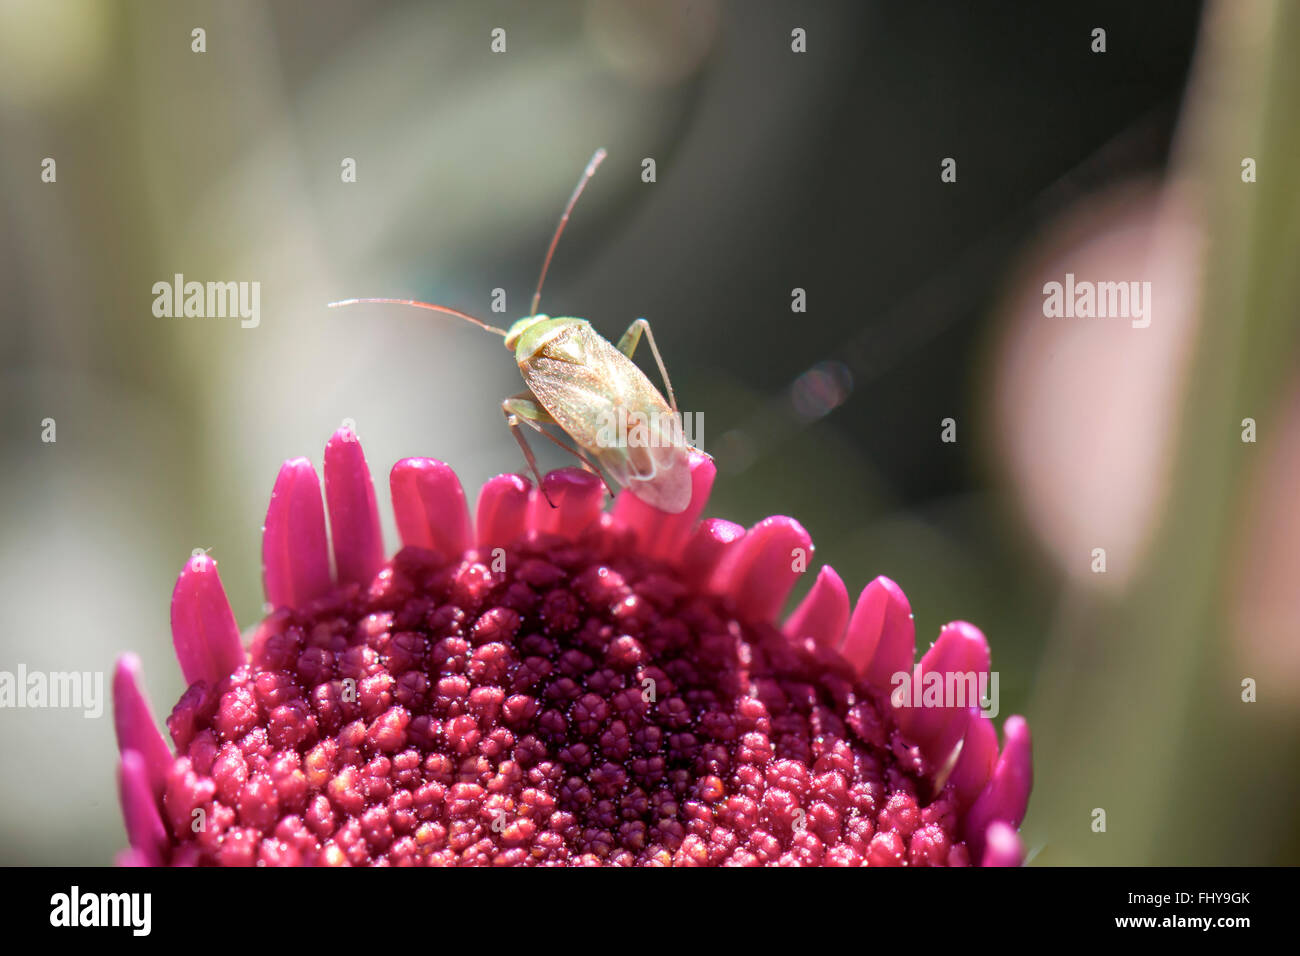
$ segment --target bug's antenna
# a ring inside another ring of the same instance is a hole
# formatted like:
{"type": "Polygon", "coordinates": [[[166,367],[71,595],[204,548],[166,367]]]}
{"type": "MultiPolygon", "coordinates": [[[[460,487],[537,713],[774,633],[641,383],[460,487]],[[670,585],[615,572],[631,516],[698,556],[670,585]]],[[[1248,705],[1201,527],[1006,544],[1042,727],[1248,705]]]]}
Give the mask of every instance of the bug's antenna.
{"type": "Polygon", "coordinates": [[[605,148],[599,148],[592,156],[570,198],[560,219],[544,260],[534,296],[531,303],[529,314],[536,316],[543,283],[559,238],[579,197],[594,174],[597,168],[607,155],[605,148]]]}
{"type": "Polygon", "coordinates": [[[508,333],[477,318],[460,311],[447,307],[415,300],[388,298],[353,298],[328,303],[328,307],[333,308],[365,303],[382,304],[395,304],[406,305],[446,314],[466,320],[492,333],[506,337],[508,333]]]}

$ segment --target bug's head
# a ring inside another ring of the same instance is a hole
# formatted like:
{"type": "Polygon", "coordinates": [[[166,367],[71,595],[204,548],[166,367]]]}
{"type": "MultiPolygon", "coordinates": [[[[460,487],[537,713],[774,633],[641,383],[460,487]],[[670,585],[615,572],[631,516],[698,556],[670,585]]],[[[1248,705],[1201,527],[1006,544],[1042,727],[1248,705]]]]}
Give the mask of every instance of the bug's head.
{"type": "Polygon", "coordinates": [[[549,316],[539,314],[522,318],[514,322],[507,331],[504,341],[505,347],[511,351],[515,350],[519,340],[526,331],[539,323],[549,321],[549,316]]]}

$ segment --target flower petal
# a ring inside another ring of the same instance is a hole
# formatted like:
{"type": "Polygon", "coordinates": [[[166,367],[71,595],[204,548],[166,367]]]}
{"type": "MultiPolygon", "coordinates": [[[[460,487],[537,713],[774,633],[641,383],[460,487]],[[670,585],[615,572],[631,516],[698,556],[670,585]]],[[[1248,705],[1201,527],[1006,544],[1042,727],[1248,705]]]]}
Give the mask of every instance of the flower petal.
{"type": "Polygon", "coordinates": [[[841,653],[864,677],[867,683],[879,693],[887,695],[892,690],[891,679],[894,673],[912,671],[915,649],[915,632],[909,603],[902,589],[887,577],[879,576],[862,591],[849,623],[841,653]]]}
{"type": "Polygon", "coordinates": [[[542,487],[545,493],[535,494],[532,506],[532,525],[537,531],[556,534],[570,539],[574,538],[591,526],[602,512],[606,487],[599,477],[581,468],[569,467],[552,471],[544,476],[542,487]]]}
{"type": "Polygon", "coordinates": [[[376,498],[370,473],[359,440],[353,431],[345,426],[336,431],[325,447],[324,466],[325,492],[329,515],[329,527],[339,584],[368,584],[382,565],[385,556],[376,498]]]}
{"type": "Polygon", "coordinates": [[[740,546],[746,534],[744,527],[724,519],[710,518],[702,522],[686,544],[681,561],[682,573],[686,579],[702,582],[702,590],[707,589],[719,565],[731,550],[740,546]]]}
{"type": "Polygon", "coordinates": [[[807,531],[793,517],[773,516],[759,522],[749,530],[739,546],[728,555],[726,565],[719,569],[719,585],[730,594],[751,620],[774,621],[777,615],[798,578],[806,569],[813,553],[812,541],[807,531]]]}
{"type": "Polygon", "coordinates": [[[1023,819],[1032,783],[1032,761],[1030,733],[1027,722],[1020,716],[1007,717],[1003,730],[1004,745],[988,783],[967,814],[966,831],[974,853],[978,855],[983,852],[982,837],[991,822],[1000,821],[1017,828],[1023,819]]]}
{"type": "Polygon", "coordinates": [[[170,615],[174,648],[185,680],[190,684],[201,680],[213,685],[243,664],[245,657],[237,623],[222,586],[215,562],[204,553],[190,558],[179,577],[173,592],[170,615]]]}
{"type": "Polygon", "coordinates": [[[166,833],[157,804],[152,794],[144,760],[139,753],[133,750],[127,750],[122,752],[119,770],[119,789],[125,825],[131,847],[141,853],[147,866],[161,865],[163,861],[162,850],[166,843],[166,833]]]}
{"type": "Polygon", "coordinates": [[[328,593],[331,583],[324,514],[319,478],[310,461],[304,457],[285,462],[278,475],[269,505],[263,533],[263,579],[267,601],[276,607],[300,607],[328,593]]]}
{"type": "Polygon", "coordinates": [[[985,836],[985,847],[980,864],[985,867],[1017,867],[1022,864],[1024,854],[1018,834],[1012,827],[1000,821],[994,821],[987,829],[985,836]]]}
{"type": "Polygon", "coordinates": [[[786,621],[783,629],[786,636],[796,641],[810,638],[820,645],[837,648],[842,638],[849,619],[850,603],[847,589],[839,575],[828,565],[821,568],[812,588],[804,599],[786,621]]]}
{"type": "Polygon", "coordinates": [[[135,654],[128,653],[121,656],[116,664],[113,680],[114,723],[120,752],[130,751],[138,753],[143,761],[151,792],[156,801],[161,799],[165,785],[165,775],[172,762],[172,754],[153,719],[141,685],[141,662],[135,654]]]}
{"type": "Polygon", "coordinates": [[[896,722],[902,731],[921,747],[922,752],[933,765],[943,764],[964,735],[969,707],[980,705],[979,677],[989,673],[990,655],[986,639],[979,629],[968,623],[959,621],[945,625],[935,643],[915,666],[912,680],[924,692],[929,674],[941,675],[944,699],[942,706],[895,708],[896,722]],[[960,704],[946,699],[949,691],[962,695],[960,704]],[[949,675],[960,675],[960,681],[949,675]]]}
{"type": "Polygon", "coordinates": [[[456,559],[470,546],[473,537],[464,491],[452,468],[440,461],[424,458],[409,458],[399,461],[393,468],[389,479],[397,525],[404,545],[420,547],[439,552],[447,559],[456,559]]]}
{"type": "Polygon", "coordinates": [[[972,708],[967,723],[961,753],[950,777],[959,807],[965,809],[971,805],[987,784],[997,763],[998,750],[996,733],[992,721],[977,708],[972,708]]]}
{"type": "Polygon", "coordinates": [[[523,536],[527,529],[530,510],[530,494],[533,483],[519,474],[503,474],[490,479],[483,485],[478,499],[476,524],[478,545],[483,548],[508,546],[523,536]]]}
{"type": "Polygon", "coordinates": [[[616,522],[623,527],[632,529],[637,536],[639,548],[647,556],[661,560],[670,560],[678,555],[685,546],[707,503],[716,474],[716,466],[710,456],[696,450],[689,452],[692,481],[692,496],[689,506],[680,514],[668,514],[648,504],[626,489],[619,494],[612,512],[616,522]]]}

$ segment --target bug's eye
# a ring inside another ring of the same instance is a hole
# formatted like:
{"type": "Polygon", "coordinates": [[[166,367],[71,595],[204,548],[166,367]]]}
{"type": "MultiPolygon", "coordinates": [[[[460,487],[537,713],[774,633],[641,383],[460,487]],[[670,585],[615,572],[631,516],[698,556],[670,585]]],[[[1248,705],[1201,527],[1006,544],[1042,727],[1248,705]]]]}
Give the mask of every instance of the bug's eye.
{"type": "Polygon", "coordinates": [[[508,330],[504,342],[507,349],[514,350],[520,338],[526,330],[539,322],[546,321],[548,316],[542,315],[535,315],[522,318],[514,322],[508,330]]]}

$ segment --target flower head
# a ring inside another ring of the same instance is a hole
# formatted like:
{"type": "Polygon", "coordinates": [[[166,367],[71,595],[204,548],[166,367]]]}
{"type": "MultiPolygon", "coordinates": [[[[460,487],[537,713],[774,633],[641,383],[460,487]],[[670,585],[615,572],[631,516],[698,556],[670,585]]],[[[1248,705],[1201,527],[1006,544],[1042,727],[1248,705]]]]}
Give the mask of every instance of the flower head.
{"type": "Polygon", "coordinates": [[[1031,782],[1029,733],[1021,717],[1006,720],[1001,754],[992,723],[976,706],[895,707],[889,698],[894,675],[988,673],[989,651],[981,631],[964,622],[949,624],[917,664],[910,607],[898,585],[881,576],[867,586],[853,609],[840,576],[823,566],[804,602],[781,624],[775,619],[813,550],[808,533],[792,518],[772,517],[749,529],[701,515],[715,472],[707,456],[692,454],[692,504],[680,515],[665,515],[625,491],[606,513],[600,480],[568,468],[545,476],[545,496],[518,475],[501,475],[485,484],[472,522],[459,481],[444,463],[410,458],[395,465],[389,482],[403,549],[385,561],[373,486],[356,436],[344,428],[326,446],[324,506],[316,471],[305,458],[286,462],[275,484],[263,534],[263,576],[271,611],[244,645],[211,558],[192,557],[175,586],[171,616],[176,653],[189,688],[166,720],[175,752],[157,730],[141,690],[136,658],[123,656],[114,679],[122,804],[131,845],[121,862],[137,864],[950,865],[1020,863],[1018,835],[1031,782]]]}

